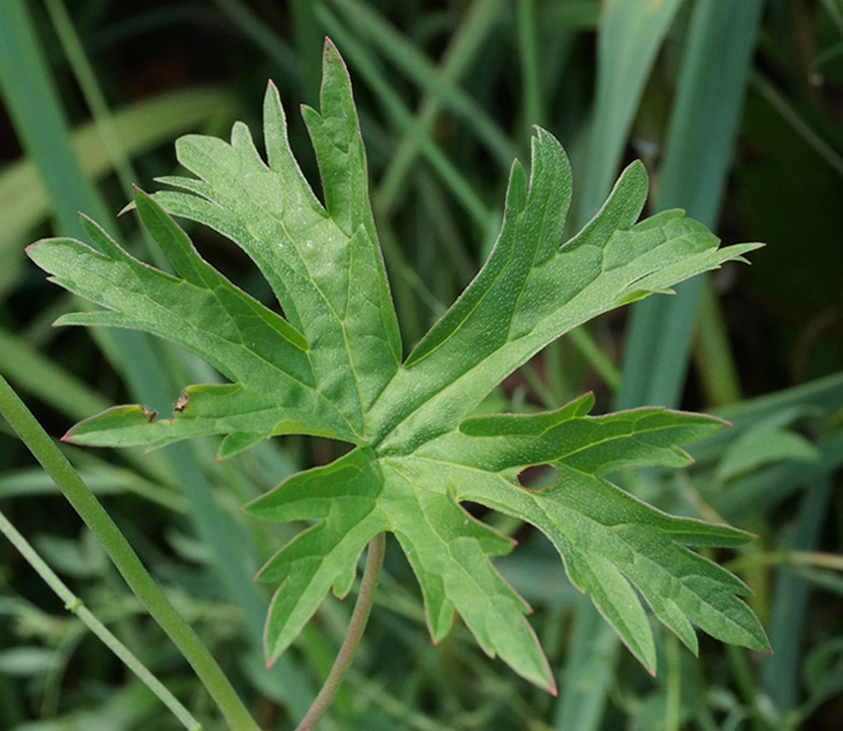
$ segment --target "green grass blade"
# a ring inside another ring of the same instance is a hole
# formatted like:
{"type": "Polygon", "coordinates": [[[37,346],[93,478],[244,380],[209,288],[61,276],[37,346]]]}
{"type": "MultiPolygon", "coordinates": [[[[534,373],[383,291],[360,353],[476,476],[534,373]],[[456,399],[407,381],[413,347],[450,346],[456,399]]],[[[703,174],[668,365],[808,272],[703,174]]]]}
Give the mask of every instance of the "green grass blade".
{"type": "Polygon", "coordinates": [[[741,401],[741,386],[729,345],[728,337],[715,292],[710,279],[705,279],[703,283],[696,326],[695,358],[699,375],[709,403],[716,408],[741,401]]]}
{"type": "Polygon", "coordinates": [[[214,0],[214,4],[218,6],[233,22],[240,31],[258,46],[279,66],[285,77],[290,79],[295,83],[300,83],[304,75],[299,58],[279,36],[242,0],[214,0]]]}
{"type": "Polygon", "coordinates": [[[126,581],[151,614],[172,639],[189,662],[223,712],[232,728],[253,731],[258,728],[224,674],[203,643],[163,594],[121,532],[27,408],[4,379],[0,376],[0,412],[46,471],[53,478],[68,500],[99,539],[126,581]]]}
{"type": "MultiPolygon", "coordinates": [[[[659,197],[656,204],[659,211],[681,206],[694,218],[711,227],[715,224],[724,193],[727,174],[746,88],[763,0],[754,0],[738,3],[708,0],[699,4],[691,25],[689,46],[668,138],[659,197]]],[[[644,404],[678,405],[688,360],[690,341],[702,279],[697,279],[679,286],[675,298],[654,298],[637,304],[634,309],[623,369],[623,382],[615,407],[627,408],[644,404]]]]}
{"type": "Polygon", "coordinates": [[[598,76],[595,108],[583,202],[583,220],[590,218],[599,208],[614,182],[631,126],[647,79],[658,51],[682,0],[670,0],[642,5],[641,0],[615,0],[611,4],[605,5],[599,28],[598,41],[598,76]]]}
{"type": "Polygon", "coordinates": [[[111,218],[95,191],[90,181],[82,172],[75,158],[70,143],[66,120],[58,102],[59,97],[36,36],[26,4],[20,0],[10,0],[0,5],[0,89],[22,145],[39,170],[50,199],[63,202],[55,211],[60,228],[69,234],[79,238],[85,236],[75,212],[83,209],[99,220],[107,220],[111,218]]]}
{"type": "Polygon", "coordinates": [[[554,720],[554,728],[561,731],[599,728],[608,691],[613,679],[614,667],[620,646],[620,641],[611,626],[607,623],[587,597],[580,597],[571,634],[570,653],[561,685],[561,693],[554,720]]]}
{"type": "Polygon", "coordinates": [[[112,116],[86,55],[81,41],[62,0],[45,0],[45,4],[55,29],[74,74],[101,135],[103,145],[111,160],[127,199],[131,199],[132,184],[137,180],[128,155],[122,144],[112,116]]]}
{"type": "MultiPolygon", "coordinates": [[[[469,9],[452,39],[451,44],[445,53],[438,71],[441,78],[451,80],[455,83],[460,79],[475,58],[482,44],[489,36],[501,12],[500,0],[477,0],[469,9]]],[[[399,196],[405,178],[421,150],[422,138],[410,131],[402,139],[379,185],[377,204],[388,211],[399,196]]],[[[424,100],[416,117],[421,128],[428,132],[432,129],[443,107],[443,102],[437,96],[429,96],[424,100]]]]}
{"type": "Polygon", "coordinates": [[[814,411],[824,414],[830,414],[843,407],[843,373],[838,373],[811,382],[715,410],[713,414],[733,424],[730,429],[720,434],[702,440],[689,449],[698,464],[712,462],[719,457],[725,448],[748,429],[761,422],[773,418],[777,414],[789,411],[804,410],[808,412],[814,411]]]}
{"type": "Polygon", "coordinates": [[[59,366],[30,348],[22,341],[7,331],[0,329],[0,372],[19,387],[24,389],[71,418],[80,420],[107,408],[112,405],[86,384],[59,366]]]}
{"type": "Polygon", "coordinates": [[[521,61],[522,82],[524,89],[524,108],[527,125],[535,124],[544,125],[544,117],[540,70],[540,52],[536,24],[536,9],[534,0],[520,0],[517,4],[517,19],[519,46],[521,61]]]}
{"type": "MultiPolygon", "coordinates": [[[[809,585],[805,578],[785,568],[777,569],[770,624],[770,640],[775,649],[775,654],[765,659],[759,683],[760,690],[772,700],[782,718],[798,704],[800,689],[799,673],[808,601],[809,585]]],[[[810,470],[810,476],[794,530],[787,545],[788,549],[798,551],[811,551],[817,548],[829,507],[832,490],[832,479],[830,475],[818,475],[815,470],[810,470]]]]}
{"type": "Polygon", "coordinates": [[[366,3],[356,0],[332,0],[331,4],[341,10],[343,19],[367,41],[373,44],[424,91],[426,95],[437,98],[461,117],[496,158],[504,170],[508,169],[517,152],[506,135],[480,104],[454,84],[452,80],[439,74],[435,65],[428,56],[406,37],[400,34],[366,3]]]}
{"type": "MultiPolygon", "coordinates": [[[[220,87],[208,86],[191,88],[168,93],[127,106],[112,113],[114,127],[127,156],[138,155],[210,119],[232,119],[236,100],[220,87]]],[[[19,247],[18,256],[23,257],[20,243],[31,229],[46,218],[50,213],[51,195],[45,188],[34,160],[28,157],[5,168],[0,175],[0,210],[4,211],[4,225],[0,231],[0,252],[6,252],[12,247],[19,247]]],[[[100,179],[112,170],[112,158],[103,145],[97,125],[91,122],[81,125],[70,133],[70,145],[83,172],[89,179],[100,179]]]]}
{"type": "Polygon", "coordinates": [[[315,14],[312,0],[292,0],[289,4],[295,42],[295,52],[303,68],[304,84],[304,100],[310,107],[318,104],[321,81],[322,60],[321,53],[323,38],[315,14]]]}
{"type": "Polygon", "coordinates": [[[756,71],[752,74],[750,79],[752,87],[817,154],[843,178],[843,157],[806,122],[788,99],[762,74],[756,71]]]}

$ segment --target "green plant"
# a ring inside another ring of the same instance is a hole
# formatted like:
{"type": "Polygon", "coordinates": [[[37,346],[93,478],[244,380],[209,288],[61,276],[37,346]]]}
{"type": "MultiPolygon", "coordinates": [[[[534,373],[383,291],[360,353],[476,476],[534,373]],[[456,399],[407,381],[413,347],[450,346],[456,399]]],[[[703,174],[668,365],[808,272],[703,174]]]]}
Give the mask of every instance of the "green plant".
{"type": "MultiPolygon", "coordinates": [[[[394,532],[421,584],[432,639],[445,637],[458,611],[488,655],[499,655],[524,677],[552,691],[555,683],[538,641],[524,616],[530,608],[498,575],[487,556],[508,554],[514,542],[471,517],[459,503],[470,500],[535,525],[557,546],[573,583],[587,593],[633,653],[653,673],[657,661],[651,628],[633,585],[657,615],[695,653],[698,645],[691,621],[719,639],[767,651],[765,631],[738,596],[750,592],[740,580],[684,546],[737,546],[752,538],[746,531],[660,513],[602,478],[608,472],[639,465],[681,466],[690,460],[678,446],[720,430],[724,422],[705,416],[649,407],[591,418],[592,397],[587,395],[555,411],[537,414],[476,415],[478,407],[499,382],[560,335],[605,311],[641,299],[759,246],[747,243],[718,250],[716,237],[675,209],[636,223],[645,203],[648,179],[641,163],[628,166],[601,210],[577,236],[560,246],[571,190],[569,164],[557,140],[540,128],[533,139],[530,181],[518,161],[512,168],[501,235],[485,266],[453,306],[402,362],[401,342],[369,205],[366,163],[347,71],[332,44],[325,44],[321,112],[302,110],[320,165],[325,205],[312,194],[288,147],[283,112],[274,87],[267,92],[264,113],[266,164],[260,157],[244,124],[235,125],[231,145],[208,137],[183,137],[177,147],[180,162],[200,179],[165,178],[177,191],[136,195],[135,205],[145,226],[167,255],[179,276],[163,273],[131,257],[90,219],[82,223],[101,253],[71,238],[44,240],[29,248],[30,257],[60,284],[107,309],[60,317],[60,324],[102,325],[143,330],[172,340],[213,364],[231,383],[189,386],[167,420],[138,405],[112,408],[75,426],[64,439],[84,445],[159,447],[188,437],[225,434],[217,456],[227,458],[270,436],[307,433],[350,443],[354,448],[335,462],[299,473],[244,508],[253,515],[278,521],[316,520],[265,564],[259,578],[281,583],[266,620],[266,656],[275,660],[294,639],[329,590],[343,597],[351,588],[360,554],[369,543],[369,577],[377,576],[384,532],[394,532]],[[203,261],[167,212],[206,224],[238,243],[260,267],[283,309],[284,318],[250,298],[203,261]],[[535,465],[550,465],[559,475],[554,485],[538,490],[520,485],[519,473],[535,465]]],[[[359,632],[372,596],[361,592],[359,632]]]]}

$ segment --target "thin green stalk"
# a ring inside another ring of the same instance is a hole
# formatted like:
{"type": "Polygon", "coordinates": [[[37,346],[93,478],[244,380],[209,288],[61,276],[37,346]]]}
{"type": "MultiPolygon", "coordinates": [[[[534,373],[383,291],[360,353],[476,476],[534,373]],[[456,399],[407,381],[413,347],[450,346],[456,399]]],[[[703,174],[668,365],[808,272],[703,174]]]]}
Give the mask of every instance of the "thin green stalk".
{"type": "MultiPolygon", "coordinates": [[[[422,89],[426,95],[437,98],[465,120],[494,157],[507,169],[517,153],[508,137],[482,106],[455,84],[453,80],[441,74],[430,58],[405,36],[403,36],[367,3],[356,0],[331,0],[331,4],[342,11],[345,27],[353,27],[364,39],[377,48],[422,89]]],[[[319,5],[318,10],[326,6],[319,5]]]]}
{"type": "Polygon", "coordinates": [[[616,391],[621,385],[621,373],[610,357],[605,353],[595,341],[586,328],[581,326],[570,331],[566,335],[587,363],[593,367],[612,391],[616,391]]]}
{"type": "Polygon", "coordinates": [[[65,608],[76,615],[85,625],[135,673],[138,677],[173,713],[184,726],[191,731],[201,731],[202,726],[166,687],[143,665],[138,658],[105,627],[84,605],[81,599],[71,591],[42,559],[33,548],[0,511],[0,529],[42,578],[65,604],[65,608]]]}
{"type": "Polygon", "coordinates": [[[819,135],[814,130],[798,113],[782,93],[760,73],[756,71],[750,75],[750,82],[753,88],[811,148],[835,170],[839,175],[843,176],[843,157],[819,135]]]}
{"type": "Polygon", "coordinates": [[[385,551],[385,533],[380,533],[373,538],[369,544],[366,566],[363,575],[360,589],[345,638],[332,668],[323,686],[310,709],[297,727],[295,731],[311,731],[335,695],[349,667],[358,648],[370,614],[378,581],[383,563],[385,551]]]}
{"type": "Polygon", "coordinates": [[[238,731],[259,731],[258,727],[209,651],[157,586],[122,533],[42,427],[4,379],[0,375],[0,412],[45,470],[54,480],[73,507],[99,539],[125,580],[156,621],[172,639],[215,701],[232,729],[238,731]]]}
{"type": "MultiPolygon", "coordinates": [[[[477,0],[470,8],[456,31],[437,71],[442,78],[456,83],[469,67],[482,43],[486,40],[500,13],[500,0],[477,0]]],[[[391,159],[378,187],[378,197],[382,206],[388,211],[396,201],[407,173],[412,167],[420,151],[422,139],[417,135],[407,133],[402,139],[391,159]]],[[[419,125],[427,132],[432,129],[444,104],[438,96],[426,96],[416,116],[419,125]]]]}

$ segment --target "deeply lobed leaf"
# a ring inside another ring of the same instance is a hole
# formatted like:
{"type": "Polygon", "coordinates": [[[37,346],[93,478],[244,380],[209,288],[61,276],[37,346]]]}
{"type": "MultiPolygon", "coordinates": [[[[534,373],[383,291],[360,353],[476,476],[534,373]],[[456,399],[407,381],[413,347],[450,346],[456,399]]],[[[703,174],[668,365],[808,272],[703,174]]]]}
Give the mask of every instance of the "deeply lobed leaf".
{"type": "Polygon", "coordinates": [[[503,226],[493,252],[473,282],[402,364],[400,337],[369,204],[366,161],[347,72],[334,46],[326,43],[320,111],[303,109],[323,180],[324,205],[315,197],[289,149],[284,112],[271,84],[264,105],[264,162],[244,125],[235,125],[230,144],[202,136],[183,137],[176,146],[180,162],[198,177],[164,179],[177,190],[135,195],[137,211],[178,272],[175,278],[134,259],[89,220],[84,226],[100,251],[68,239],[41,241],[28,252],[59,284],[105,307],[103,311],[65,316],[59,323],[132,327],[167,337],[211,362],[231,383],[187,387],[169,419],[158,419],[141,406],[120,406],[78,424],[64,438],[81,444],[161,446],[186,437],[221,434],[220,458],[229,456],[268,436],[292,433],[324,435],[354,444],[353,450],[331,464],[301,472],[243,509],[274,521],[315,521],[265,563],[259,577],[279,584],[266,621],[266,652],[271,661],[288,647],[329,590],[342,597],[350,590],[361,551],[376,533],[392,531],[405,552],[422,588],[432,639],[444,638],[458,612],[489,656],[498,655],[529,680],[553,691],[554,678],[526,616],[530,607],[499,577],[488,557],[509,553],[514,543],[469,515],[459,503],[473,501],[531,522],[555,543],[573,583],[586,592],[637,657],[655,671],[653,636],[636,589],[659,618],[696,652],[694,623],[717,638],[767,650],[765,632],[739,597],[749,591],[741,581],[685,546],[736,546],[751,536],[729,527],[669,516],[637,500],[602,477],[609,471],[641,465],[681,466],[689,460],[679,446],[723,427],[710,417],[652,408],[591,417],[592,397],[586,396],[557,411],[542,414],[471,417],[478,403],[505,377],[562,333],[609,309],[645,296],[741,255],[757,245],[745,244],[719,249],[716,237],[677,210],[637,222],[648,195],[645,169],[637,162],[626,169],[600,212],[574,239],[559,245],[571,197],[571,171],[564,151],[548,131],[536,130],[529,179],[518,161],[512,167],[503,226]],[[242,247],[261,269],[284,311],[280,317],[241,291],[205,262],[164,209],[217,230],[242,247]],[[520,470],[545,463],[559,471],[558,483],[543,490],[528,490],[518,482],[520,470]]]}

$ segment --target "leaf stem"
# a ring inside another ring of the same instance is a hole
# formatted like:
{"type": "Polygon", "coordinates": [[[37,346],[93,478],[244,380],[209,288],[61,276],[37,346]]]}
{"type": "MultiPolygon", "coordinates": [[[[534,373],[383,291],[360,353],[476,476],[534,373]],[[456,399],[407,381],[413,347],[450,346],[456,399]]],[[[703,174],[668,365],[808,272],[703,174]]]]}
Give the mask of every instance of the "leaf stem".
{"type": "Polygon", "coordinates": [[[189,731],[201,731],[202,726],[177,699],[140,661],[126,646],[122,643],[85,607],[83,603],[52,570],[33,548],[0,511],[0,530],[19,551],[35,570],[65,604],[65,608],[74,614],[110,649],[149,687],[189,731]]]}
{"type": "Polygon", "coordinates": [[[369,542],[367,560],[358,596],[345,638],[332,668],[313,704],[295,731],[309,731],[313,729],[339,688],[345,674],[348,669],[357,650],[373,604],[374,596],[383,563],[385,550],[385,533],[379,533],[369,542]]]}
{"type": "Polygon", "coordinates": [[[222,712],[233,731],[259,731],[257,725],[248,712],[227,678],[206,647],[157,586],[126,539],[66,458],[4,378],[0,374],[0,413],[51,477],[77,512],[102,543],[118,570],[155,620],[176,644],[222,712]]]}

